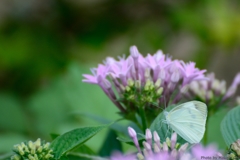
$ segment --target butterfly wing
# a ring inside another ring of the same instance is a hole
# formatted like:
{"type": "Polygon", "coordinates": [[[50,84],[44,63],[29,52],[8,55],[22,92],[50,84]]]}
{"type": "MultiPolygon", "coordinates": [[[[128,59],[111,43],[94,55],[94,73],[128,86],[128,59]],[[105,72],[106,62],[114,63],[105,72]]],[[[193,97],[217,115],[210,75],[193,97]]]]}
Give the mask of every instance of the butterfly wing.
{"type": "Polygon", "coordinates": [[[191,101],[186,103],[185,103],[178,106],[171,110],[167,116],[167,120],[171,128],[176,132],[183,138],[190,143],[196,143],[200,142],[203,137],[205,131],[205,127],[207,114],[207,107],[204,103],[196,101],[191,101]]]}
{"type": "Polygon", "coordinates": [[[207,117],[207,107],[205,103],[198,101],[189,101],[191,102],[187,102],[179,105],[172,109],[170,112],[173,113],[173,112],[182,108],[194,108],[198,110],[200,112],[207,117]]]}

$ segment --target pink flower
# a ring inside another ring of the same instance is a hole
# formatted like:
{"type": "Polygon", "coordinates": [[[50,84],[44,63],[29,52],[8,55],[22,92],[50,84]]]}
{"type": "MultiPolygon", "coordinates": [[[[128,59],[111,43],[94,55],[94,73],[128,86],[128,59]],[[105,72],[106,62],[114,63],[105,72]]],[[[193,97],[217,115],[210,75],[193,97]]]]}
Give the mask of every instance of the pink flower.
{"type": "Polygon", "coordinates": [[[216,159],[223,159],[224,157],[219,151],[218,153],[217,147],[213,145],[208,145],[210,146],[205,147],[200,144],[197,144],[194,146],[189,150],[187,150],[188,144],[189,143],[187,143],[180,145],[177,141],[177,134],[175,133],[172,134],[171,139],[167,138],[166,137],[166,141],[161,144],[160,139],[157,132],[155,131],[153,132],[153,136],[149,129],[146,130],[146,134],[145,135],[146,141],[143,141],[143,147],[141,150],[139,147],[137,136],[137,134],[133,128],[129,127],[128,126],[129,135],[132,139],[138,151],[138,153],[128,155],[124,156],[124,154],[118,153],[119,154],[114,154],[111,156],[111,160],[129,160],[129,158],[132,158],[132,160],[182,160],[192,160],[211,159],[216,156],[216,159]]]}
{"type": "Polygon", "coordinates": [[[209,113],[212,113],[212,111],[216,110],[219,106],[230,100],[234,95],[240,82],[240,73],[237,74],[234,79],[230,87],[228,89],[226,86],[226,81],[216,79],[214,73],[210,73],[205,76],[209,79],[206,81],[194,81],[182,88],[181,92],[185,97],[186,98],[190,100],[194,99],[198,99],[206,103],[209,109],[209,113]]]}
{"type": "Polygon", "coordinates": [[[183,73],[184,75],[183,82],[184,80],[183,84],[186,85],[184,84],[189,84],[193,79],[196,80],[203,80],[207,78],[202,74],[207,71],[205,70],[200,70],[197,68],[195,68],[195,63],[193,62],[186,63],[182,62],[183,68],[183,73]]]}
{"type": "Polygon", "coordinates": [[[205,148],[200,144],[198,144],[194,146],[191,150],[193,157],[194,157],[198,160],[207,159],[209,159],[208,157],[212,157],[210,159],[212,159],[214,157],[222,156],[221,153],[219,153],[216,146],[212,145],[210,145],[205,148]]]}
{"type": "Polygon", "coordinates": [[[188,144],[188,143],[181,145],[177,143],[177,134],[175,133],[172,134],[171,139],[167,138],[166,137],[166,141],[161,144],[160,142],[160,138],[157,132],[155,130],[152,135],[152,131],[151,133],[150,129],[146,129],[146,132],[145,137],[146,141],[143,141],[143,146],[144,146],[142,150],[139,148],[138,138],[137,140],[137,135],[134,129],[130,127],[128,127],[129,135],[132,139],[138,151],[137,157],[140,159],[142,159],[141,157],[145,158],[147,160],[164,159],[168,160],[172,159],[174,160],[182,156],[182,154],[186,151],[188,144]]]}
{"type": "Polygon", "coordinates": [[[236,91],[238,86],[240,83],[240,73],[238,73],[235,77],[231,85],[226,92],[226,93],[223,98],[223,100],[224,100],[228,99],[234,95],[236,91]]]}
{"type": "Polygon", "coordinates": [[[136,155],[132,154],[126,155],[121,154],[123,153],[118,152],[114,152],[110,158],[110,160],[136,160],[136,155]]]}
{"type": "Polygon", "coordinates": [[[84,74],[83,82],[99,85],[105,93],[120,110],[122,113],[126,114],[134,112],[138,112],[139,107],[143,107],[145,111],[155,109],[156,116],[160,112],[158,108],[159,106],[166,107],[165,104],[176,103],[180,101],[182,97],[180,90],[185,86],[193,81],[204,80],[208,79],[204,75],[205,70],[199,70],[193,62],[187,63],[177,60],[172,60],[169,56],[165,56],[162,51],[158,51],[153,55],[148,54],[145,58],[140,54],[136,46],[132,46],[130,49],[130,56],[126,58],[124,57],[119,57],[119,60],[109,57],[104,61],[104,64],[99,64],[97,68],[91,69],[93,75],[84,74]]]}
{"type": "Polygon", "coordinates": [[[94,84],[98,84],[99,83],[98,78],[100,76],[104,77],[105,79],[108,72],[108,68],[105,66],[101,64],[100,65],[99,63],[98,68],[92,68],[91,71],[93,75],[83,74],[83,77],[86,78],[82,81],[85,82],[94,84]]]}

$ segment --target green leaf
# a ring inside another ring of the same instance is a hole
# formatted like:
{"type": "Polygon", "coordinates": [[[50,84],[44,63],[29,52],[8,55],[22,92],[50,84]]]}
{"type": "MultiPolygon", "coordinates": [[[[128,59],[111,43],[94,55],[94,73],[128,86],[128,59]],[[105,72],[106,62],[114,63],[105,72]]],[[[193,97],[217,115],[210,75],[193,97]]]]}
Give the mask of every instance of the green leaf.
{"type": "Polygon", "coordinates": [[[120,142],[121,141],[119,141],[116,139],[117,135],[115,131],[111,130],[109,130],[109,131],[101,148],[99,152],[99,155],[104,157],[106,156],[110,156],[113,151],[122,151],[122,146],[120,142]]]}
{"type": "Polygon", "coordinates": [[[221,123],[221,132],[227,146],[229,146],[235,141],[240,138],[240,106],[239,106],[230,110],[224,118],[221,123]]]}
{"type": "MultiPolygon", "coordinates": [[[[161,140],[161,142],[167,141],[166,140],[167,137],[171,138],[172,130],[168,125],[168,124],[164,122],[166,120],[165,116],[163,112],[161,112],[155,119],[151,125],[150,128],[151,132],[152,132],[156,131],[158,134],[161,140]]],[[[186,142],[183,138],[178,135],[177,142],[181,144],[187,143],[186,142]]],[[[167,106],[166,111],[169,111],[175,107],[177,105],[173,105],[168,107],[167,106]]]]}
{"type": "Polygon", "coordinates": [[[69,160],[69,156],[68,158],[65,154],[64,156],[61,156],[59,160],[69,160]]]}
{"type": "Polygon", "coordinates": [[[58,159],[67,152],[79,146],[95,135],[97,133],[108,126],[110,125],[100,125],[102,126],[90,127],[86,127],[75,129],[65,133],[62,135],[58,137],[52,142],[50,146],[53,150],[55,154],[55,158],[58,159]]]}
{"type": "MultiPolygon", "coordinates": [[[[79,153],[71,153],[68,155],[68,159],[69,160],[110,160],[108,159],[97,156],[85,154],[79,153]]],[[[67,159],[63,159],[63,160],[67,160],[67,159]]],[[[62,158],[60,159],[61,160],[62,160],[62,158]]]]}
{"type": "MultiPolygon", "coordinates": [[[[121,133],[125,135],[128,135],[127,127],[130,126],[135,129],[135,130],[137,133],[141,133],[141,129],[133,122],[126,119],[122,119],[118,120],[113,124],[110,126],[110,130],[111,129],[117,132],[117,133],[121,133]]],[[[103,124],[108,124],[112,122],[113,121],[106,118],[90,113],[76,112],[71,113],[74,114],[81,115],[81,117],[84,117],[89,118],[103,124]]]]}
{"type": "MultiPolygon", "coordinates": [[[[124,143],[126,143],[130,145],[135,146],[135,144],[134,144],[132,139],[128,138],[121,137],[117,137],[116,139],[124,143]]],[[[138,142],[141,148],[142,146],[144,145],[142,145],[144,140],[146,139],[144,138],[139,138],[138,136],[138,142]]]]}
{"type": "Polygon", "coordinates": [[[84,144],[79,147],[73,150],[72,152],[82,153],[90,155],[96,155],[96,153],[86,145],[84,144]]]}
{"type": "MultiPolygon", "coordinates": [[[[90,113],[78,112],[73,112],[72,114],[80,115],[82,117],[80,118],[85,117],[91,119],[98,122],[99,123],[104,124],[108,124],[112,122],[113,121],[106,118],[102,117],[95,114],[90,113]]],[[[126,130],[126,126],[120,125],[119,123],[115,123],[111,125],[110,128],[118,132],[126,133],[127,129],[126,130]]]]}
{"type": "Polygon", "coordinates": [[[61,135],[58,134],[56,133],[50,133],[51,139],[53,140],[57,138],[57,137],[61,135]]]}
{"type": "Polygon", "coordinates": [[[69,160],[79,160],[80,158],[78,157],[82,157],[81,158],[81,160],[90,160],[90,159],[83,156],[84,155],[89,155],[87,156],[96,155],[87,145],[84,144],[79,147],[70,152],[67,156],[69,160]],[[80,154],[77,153],[82,153],[80,154]]]}

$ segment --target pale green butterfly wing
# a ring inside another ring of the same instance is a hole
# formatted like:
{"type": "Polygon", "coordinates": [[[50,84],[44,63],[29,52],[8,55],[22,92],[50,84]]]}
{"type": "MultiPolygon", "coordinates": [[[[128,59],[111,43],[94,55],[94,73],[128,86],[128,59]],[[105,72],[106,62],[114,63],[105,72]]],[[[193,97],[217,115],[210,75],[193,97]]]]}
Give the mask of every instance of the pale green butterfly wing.
{"type": "Polygon", "coordinates": [[[184,107],[185,108],[194,108],[198,110],[200,112],[207,117],[207,107],[205,103],[198,101],[189,101],[191,102],[187,102],[179,105],[172,109],[170,112],[174,112],[175,110],[179,110],[179,109],[184,107]]]}
{"type": "Polygon", "coordinates": [[[171,110],[166,117],[166,119],[171,128],[176,132],[183,138],[190,143],[199,143],[203,137],[205,131],[205,127],[207,114],[207,107],[204,103],[196,101],[192,101],[185,103],[178,106],[171,110]]]}

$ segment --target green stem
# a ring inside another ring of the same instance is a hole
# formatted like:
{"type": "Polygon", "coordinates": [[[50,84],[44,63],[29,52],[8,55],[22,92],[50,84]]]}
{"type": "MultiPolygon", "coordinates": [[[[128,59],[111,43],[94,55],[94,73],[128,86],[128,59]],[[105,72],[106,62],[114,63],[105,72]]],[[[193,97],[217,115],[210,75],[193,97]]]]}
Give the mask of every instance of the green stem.
{"type": "Polygon", "coordinates": [[[141,106],[139,107],[139,111],[142,123],[142,130],[144,134],[147,128],[147,124],[146,117],[145,113],[144,108],[145,107],[141,106]]]}
{"type": "Polygon", "coordinates": [[[206,145],[207,145],[208,139],[208,121],[209,117],[208,116],[206,120],[206,124],[205,128],[206,126],[205,133],[203,139],[203,144],[206,145]]]}

